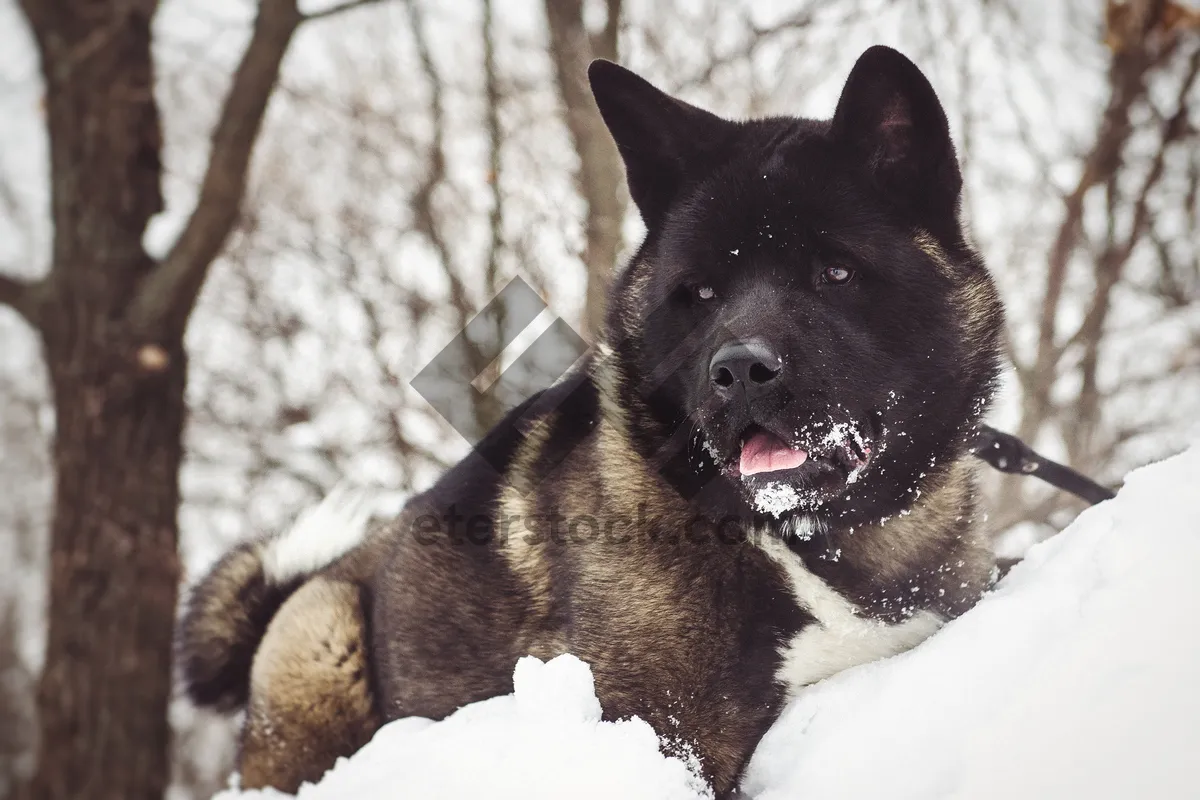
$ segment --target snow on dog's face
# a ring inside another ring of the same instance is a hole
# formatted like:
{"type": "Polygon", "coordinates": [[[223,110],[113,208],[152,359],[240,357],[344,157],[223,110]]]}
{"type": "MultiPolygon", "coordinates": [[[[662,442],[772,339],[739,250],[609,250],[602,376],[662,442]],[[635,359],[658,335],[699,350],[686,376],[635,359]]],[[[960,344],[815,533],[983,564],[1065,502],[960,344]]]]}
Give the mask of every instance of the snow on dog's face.
{"type": "Polygon", "coordinates": [[[667,96],[631,73],[602,61],[591,68],[593,90],[626,164],[630,189],[649,231],[643,245],[615,287],[607,337],[624,373],[623,402],[646,410],[649,421],[632,420],[638,447],[661,462],[664,475],[699,505],[723,513],[739,509],[794,528],[875,520],[910,504],[926,479],[961,451],[963,434],[984,408],[996,377],[1001,309],[986,269],[966,244],[957,218],[961,179],[944,114],[929,84],[910,61],[888,48],[872,48],[857,62],[830,122],[781,117],[735,124],[667,96]]]}

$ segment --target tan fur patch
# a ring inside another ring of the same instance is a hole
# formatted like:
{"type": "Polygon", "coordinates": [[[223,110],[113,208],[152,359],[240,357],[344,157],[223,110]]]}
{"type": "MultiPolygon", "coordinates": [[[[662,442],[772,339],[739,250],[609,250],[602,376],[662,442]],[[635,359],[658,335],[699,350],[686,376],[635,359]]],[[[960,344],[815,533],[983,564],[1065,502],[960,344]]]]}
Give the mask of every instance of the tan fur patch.
{"type": "Polygon", "coordinates": [[[626,409],[622,406],[619,397],[625,379],[615,356],[599,357],[592,368],[598,392],[600,408],[600,419],[602,423],[614,427],[627,437],[629,421],[626,409]]]}
{"type": "MultiPolygon", "coordinates": [[[[502,542],[502,553],[514,574],[528,592],[531,601],[530,620],[534,627],[541,628],[537,623],[549,618],[553,610],[550,564],[542,544],[532,541],[525,526],[535,512],[535,487],[532,475],[535,461],[546,443],[553,426],[555,415],[550,414],[535,425],[521,444],[508,471],[509,482],[502,491],[499,502],[500,515],[497,524],[503,526],[507,519],[515,530],[501,530],[497,532],[502,542]]],[[[528,642],[530,654],[543,658],[553,657],[563,650],[560,642],[528,642]]]]}
{"type": "Polygon", "coordinates": [[[646,297],[646,291],[649,285],[652,271],[647,263],[639,262],[631,265],[630,269],[635,270],[633,276],[628,285],[627,297],[630,301],[628,305],[628,314],[625,322],[632,329],[640,326],[646,297]]]}
{"type": "Polygon", "coordinates": [[[318,780],[340,757],[352,754],[370,739],[380,723],[368,677],[366,626],[357,585],[316,577],[297,590],[276,614],[256,654],[251,673],[251,689],[239,760],[243,788],[272,787],[293,794],[303,782],[318,780]]]}
{"type": "MultiPolygon", "coordinates": [[[[913,234],[913,242],[934,264],[939,273],[953,282],[955,287],[951,301],[960,321],[961,333],[965,340],[975,343],[981,352],[987,352],[986,344],[991,331],[997,329],[996,321],[1003,315],[1002,306],[994,284],[980,262],[974,269],[970,264],[956,265],[934,237],[928,231],[918,228],[913,234]]],[[[978,263],[973,249],[967,248],[978,263]]]]}
{"type": "MultiPolygon", "coordinates": [[[[924,481],[920,488],[921,495],[907,511],[876,524],[859,528],[842,539],[843,556],[861,565],[878,587],[885,587],[910,575],[914,565],[926,562],[935,554],[944,555],[936,574],[919,576],[934,591],[943,591],[946,605],[952,607],[971,602],[987,587],[993,562],[991,547],[975,521],[963,518],[973,510],[975,464],[971,456],[965,456],[942,473],[924,481]]],[[[903,600],[904,586],[892,597],[883,594],[884,603],[903,600]]]]}
{"type": "Polygon", "coordinates": [[[947,277],[954,277],[955,273],[954,266],[941,246],[930,233],[922,229],[917,229],[913,238],[914,243],[935,265],[940,273],[947,277]]]}
{"type": "Polygon", "coordinates": [[[986,342],[991,331],[998,328],[995,321],[1003,315],[1002,306],[994,284],[983,274],[972,276],[958,287],[955,298],[963,323],[963,335],[966,340],[981,345],[986,342]]]}

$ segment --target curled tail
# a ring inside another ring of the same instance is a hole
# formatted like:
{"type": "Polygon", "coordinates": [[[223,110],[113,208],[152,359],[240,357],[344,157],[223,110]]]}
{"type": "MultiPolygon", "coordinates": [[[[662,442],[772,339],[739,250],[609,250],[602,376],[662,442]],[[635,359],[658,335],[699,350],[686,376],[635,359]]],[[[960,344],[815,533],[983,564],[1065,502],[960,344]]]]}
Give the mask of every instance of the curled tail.
{"type": "Polygon", "coordinates": [[[320,504],[302,514],[290,529],[278,536],[239,545],[228,552],[190,592],[177,634],[177,660],[186,692],[196,704],[230,711],[247,703],[251,666],[256,650],[276,612],[287,598],[309,577],[340,558],[363,540],[370,514],[366,493],[338,486],[320,504]]]}

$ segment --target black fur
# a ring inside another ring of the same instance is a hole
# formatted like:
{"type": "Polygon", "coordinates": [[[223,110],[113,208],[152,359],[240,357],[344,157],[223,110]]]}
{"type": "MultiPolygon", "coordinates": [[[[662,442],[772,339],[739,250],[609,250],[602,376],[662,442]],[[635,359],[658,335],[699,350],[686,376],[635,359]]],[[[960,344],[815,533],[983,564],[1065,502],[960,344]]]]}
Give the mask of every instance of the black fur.
{"type": "MultiPolygon", "coordinates": [[[[972,313],[986,314],[984,342],[963,336],[956,306],[964,282],[987,281],[985,268],[965,242],[957,215],[961,181],[945,117],[928,83],[911,62],[892,50],[868,49],[852,72],[832,123],[784,118],[732,123],[652,99],[657,90],[613,64],[597,63],[591,72],[598,100],[626,157],[635,198],[639,174],[661,186],[675,186],[669,206],[654,209],[656,223],[615,288],[609,321],[629,377],[622,403],[645,406],[635,438],[646,458],[658,454],[687,418],[696,419],[723,461],[731,458],[745,429],[753,423],[794,441],[817,435],[830,420],[856,423],[875,446],[871,480],[848,488],[836,475],[813,475],[835,483],[822,512],[828,519],[855,526],[896,512],[906,505],[921,475],[956,460],[966,449],[966,437],[993,392],[999,367],[1000,306],[994,301],[972,313]],[[709,408],[708,357],[727,340],[759,336],[763,333],[789,357],[779,391],[743,407],[709,408]],[[705,147],[668,158],[626,118],[653,113],[666,117],[665,130],[686,130],[705,147]],[[931,233],[960,274],[942,274],[913,241],[918,229],[931,233]],[[679,340],[692,342],[690,369],[675,370],[662,384],[651,377],[679,340]],[[830,266],[850,266],[857,274],[845,287],[821,283],[821,271],[830,266]],[[649,288],[637,301],[653,310],[647,314],[630,313],[630,286],[643,279],[649,288]],[[695,302],[689,289],[710,285],[717,295],[713,302],[695,302]],[[634,112],[611,106],[636,95],[644,107],[634,112]]],[[[760,482],[752,480],[741,486],[710,482],[721,466],[698,448],[699,476],[679,475],[680,483],[708,486],[710,505],[724,514],[760,482]]]]}
{"type": "MultiPolygon", "coordinates": [[[[987,272],[967,243],[957,217],[961,179],[944,115],[928,82],[905,57],[887,48],[871,48],[858,60],[830,122],[785,117],[733,123],[674,99],[617,65],[597,61],[589,70],[596,101],[626,163],[630,190],[649,231],[627,269],[614,282],[604,340],[581,368],[512,411],[469,456],[408,505],[397,521],[325,571],[323,579],[366,586],[374,701],[384,720],[409,715],[441,718],[466,703],[509,692],[516,659],[570,652],[590,663],[606,718],[640,716],[665,738],[693,750],[719,797],[731,793],[752,750],[791,692],[820,676],[783,659],[801,631],[821,633],[827,622],[802,596],[799,580],[823,583],[879,629],[956,616],[971,605],[988,584],[993,556],[975,525],[968,438],[986,407],[998,371],[1002,310],[987,272]],[[753,475],[745,459],[756,441],[794,466],[753,475]],[[762,501],[772,491],[792,494],[792,508],[762,501]]],[[[290,698],[304,696],[303,684],[263,689],[290,698]]],[[[295,774],[271,762],[260,774],[295,774]]]]}
{"type": "Polygon", "coordinates": [[[898,624],[923,608],[949,618],[969,606],[986,582],[992,559],[973,535],[969,479],[961,479],[968,435],[985,408],[997,374],[1001,310],[983,265],[966,243],[957,218],[961,181],[944,114],[920,71],[895,51],[873,47],[854,68],[832,121],[779,118],[734,123],[673,99],[617,65],[597,61],[590,70],[594,94],[626,164],[630,189],[648,228],[647,237],[613,288],[605,341],[611,352],[514,412],[492,436],[498,442],[523,444],[472,455],[412,504],[400,521],[391,559],[375,573],[377,657],[384,714],[442,716],[464,703],[511,690],[511,666],[520,655],[572,651],[592,664],[605,713],[613,718],[636,714],[694,746],[719,793],[727,792],[785,697],[777,678],[782,645],[815,619],[793,599],[779,567],[748,541],[764,533],[781,537],[811,571],[877,619],[898,624]],[[713,391],[710,360],[723,345],[754,339],[784,358],[778,380],[752,397],[713,391]],[[736,468],[742,437],[764,430],[811,453],[804,467],[781,474],[741,477],[736,468]],[[805,498],[799,510],[778,515],[758,511],[754,498],[766,483],[783,480],[805,498]],[[582,521],[643,515],[629,536],[582,537],[582,521]],[[887,543],[880,520],[914,512],[920,518],[899,550],[887,543]],[[539,521],[518,529],[533,542],[514,546],[507,508],[539,521]],[[839,286],[822,279],[829,267],[853,269],[853,279],[839,286]],[[439,532],[415,547],[404,530],[432,526],[439,532]],[[791,536],[802,518],[819,535],[791,536]],[[711,287],[713,299],[697,299],[699,286],[711,287]],[[849,432],[821,442],[837,424],[849,432]]]}

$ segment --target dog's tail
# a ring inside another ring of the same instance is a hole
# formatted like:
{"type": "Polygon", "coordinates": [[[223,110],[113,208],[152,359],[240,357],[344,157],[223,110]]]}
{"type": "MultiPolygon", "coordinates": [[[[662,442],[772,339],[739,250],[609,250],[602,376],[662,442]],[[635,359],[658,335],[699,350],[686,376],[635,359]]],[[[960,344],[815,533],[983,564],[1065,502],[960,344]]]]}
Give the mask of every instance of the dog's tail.
{"type": "Polygon", "coordinates": [[[338,486],[324,501],[302,514],[290,529],[281,535],[240,545],[228,552],[192,590],[188,598],[177,636],[177,660],[186,693],[198,705],[230,710],[243,706],[247,700],[252,659],[274,615],[287,598],[310,576],[337,560],[363,540],[370,515],[366,493],[338,486]]]}

